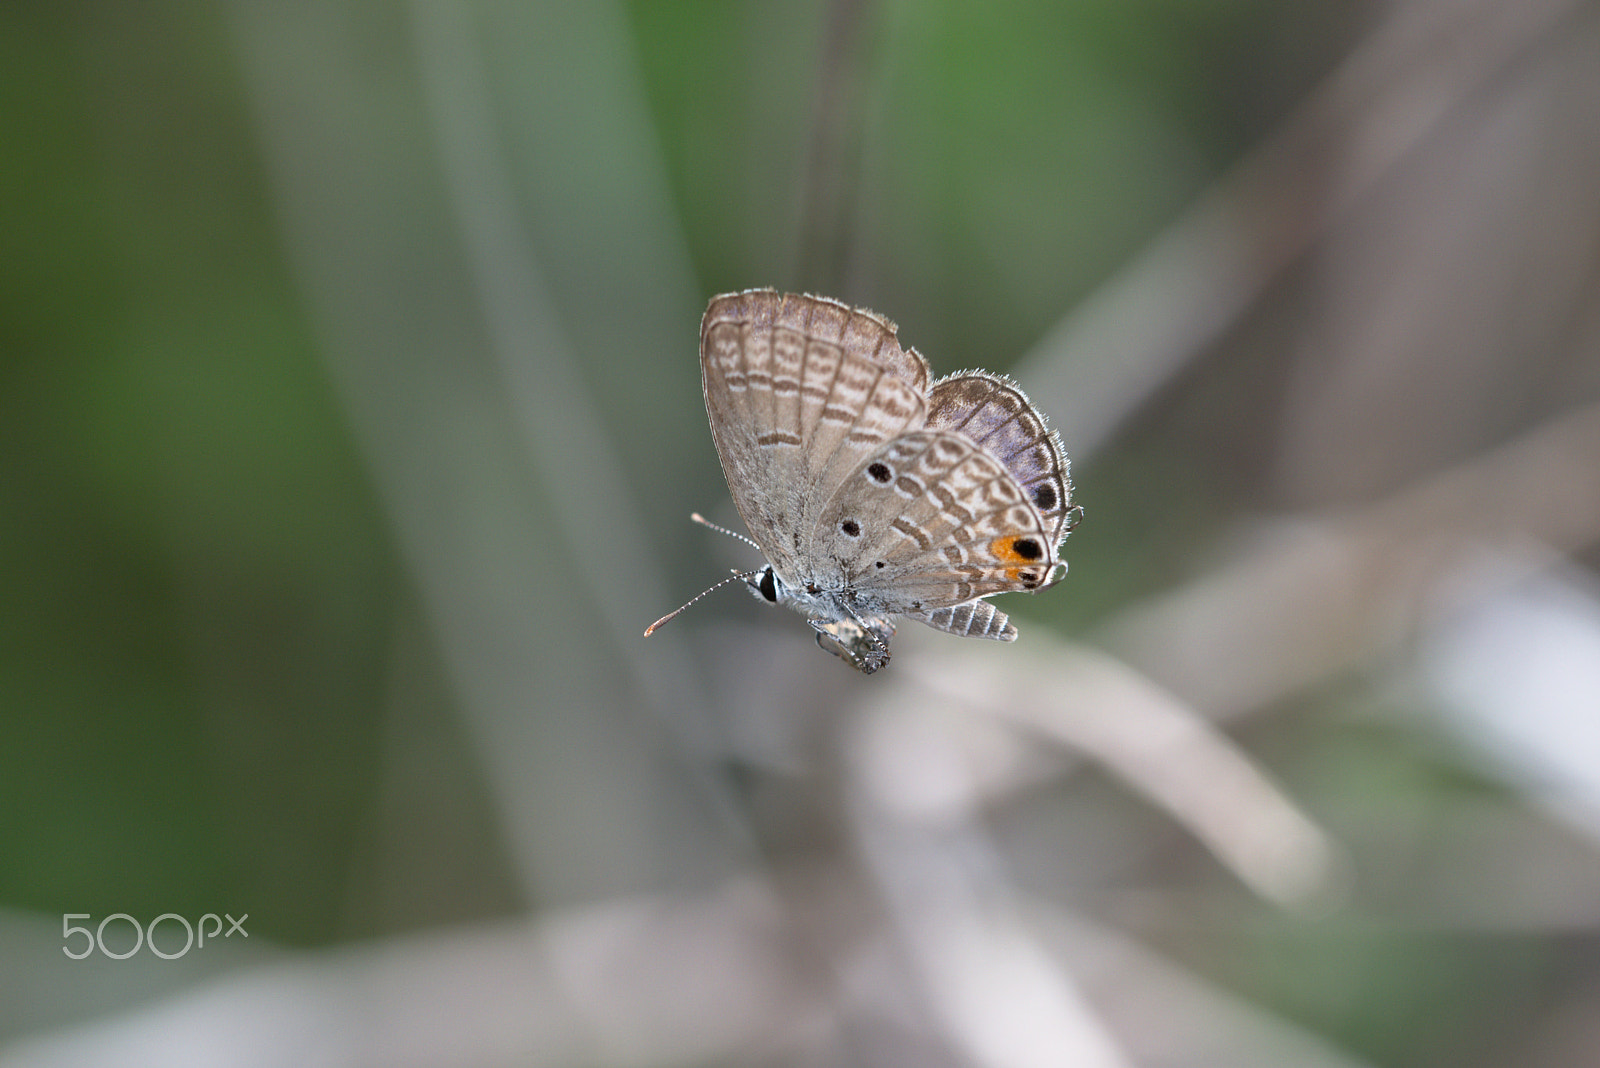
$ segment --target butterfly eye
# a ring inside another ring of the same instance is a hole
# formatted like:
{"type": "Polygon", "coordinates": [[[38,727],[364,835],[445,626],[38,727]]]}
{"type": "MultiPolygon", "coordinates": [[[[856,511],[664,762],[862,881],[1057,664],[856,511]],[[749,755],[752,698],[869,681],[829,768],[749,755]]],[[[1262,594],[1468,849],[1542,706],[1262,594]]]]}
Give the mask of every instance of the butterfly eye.
{"type": "Polygon", "coordinates": [[[768,567],[763,570],[761,579],[758,585],[759,592],[769,603],[774,603],[778,600],[773,569],[768,567]]]}

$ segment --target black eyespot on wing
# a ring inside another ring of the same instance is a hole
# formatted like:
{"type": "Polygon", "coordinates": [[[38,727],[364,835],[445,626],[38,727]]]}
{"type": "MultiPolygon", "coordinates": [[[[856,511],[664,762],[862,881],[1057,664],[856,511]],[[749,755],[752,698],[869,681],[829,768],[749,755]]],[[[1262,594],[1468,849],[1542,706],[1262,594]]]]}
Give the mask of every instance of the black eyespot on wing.
{"type": "Polygon", "coordinates": [[[1012,544],[1012,549],[1021,559],[1032,560],[1038,559],[1044,554],[1039,542],[1031,538],[1016,538],[1012,544]]]}
{"type": "Polygon", "coordinates": [[[1053,485],[1048,482],[1043,482],[1035,488],[1033,496],[1034,503],[1042,510],[1047,511],[1053,509],[1058,502],[1056,491],[1053,485]]]}
{"type": "Polygon", "coordinates": [[[886,484],[891,481],[893,475],[889,467],[881,462],[874,462],[867,467],[867,474],[875,481],[881,484],[886,484]]]}
{"type": "Polygon", "coordinates": [[[764,598],[771,603],[777,603],[777,596],[774,573],[772,567],[768,567],[763,570],[761,579],[758,586],[759,591],[764,598]]]}
{"type": "Polygon", "coordinates": [[[1037,572],[1031,571],[1020,572],[1019,579],[1022,585],[1026,589],[1036,589],[1040,584],[1040,577],[1037,572]]]}
{"type": "Polygon", "coordinates": [[[846,519],[841,523],[840,528],[843,533],[848,537],[855,538],[860,535],[860,526],[854,519],[846,519]]]}
{"type": "Polygon", "coordinates": [[[886,565],[886,561],[880,560],[875,562],[875,567],[878,569],[883,569],[886,565]]]}

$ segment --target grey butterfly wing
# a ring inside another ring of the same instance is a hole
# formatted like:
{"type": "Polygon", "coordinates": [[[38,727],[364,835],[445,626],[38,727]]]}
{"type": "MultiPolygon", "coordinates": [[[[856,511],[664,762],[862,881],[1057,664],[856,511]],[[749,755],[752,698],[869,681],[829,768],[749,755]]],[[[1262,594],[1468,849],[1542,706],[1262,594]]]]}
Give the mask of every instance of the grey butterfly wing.
{"type": "Polygon", "coordinates": [[[737,508],[752,536],[782,578],[791,585],[806,581],[804,562],[813,559],[808,539],[816,515],[866,455],[908,429],[921,427],[926,418],[927,363],[913,350],[901,350],[891,321],[826,298],[780,294],[765,288],[712,298],[701,325],[702,380],[713,438],[737,508]]]}
{"type": "MultiPolygon", "coordinates": [[[[1059,564],[1050,527],[1004,464],[961,433],[925,430],[903,434],[867,457],[821,512],[812,538],[815,553],[837,564],[839,586],[851,589],[864,611],[907,614],[945,630],[937,613],[995,593],[1043,588],[1055,580],[1059,564]]],[[[976,625],[982,636],[1001,637],[1008,624],[993,611],[975,608],[960,621],[947,617],[952,626],[976,625]]]]}
{"type": "Polygon", "coordinates": [[[960,432],[1001,461],[1021,486],[1047,525],[1052,545],[1059,546],[1066,533],[1069,516],[1073,512],[1069,461],[1056,433],[1048,427],[1042,415],[1015,383],[1003,376],[981,371],[966,371],[943,378],[930,388],[928,428],[960,432]]]}

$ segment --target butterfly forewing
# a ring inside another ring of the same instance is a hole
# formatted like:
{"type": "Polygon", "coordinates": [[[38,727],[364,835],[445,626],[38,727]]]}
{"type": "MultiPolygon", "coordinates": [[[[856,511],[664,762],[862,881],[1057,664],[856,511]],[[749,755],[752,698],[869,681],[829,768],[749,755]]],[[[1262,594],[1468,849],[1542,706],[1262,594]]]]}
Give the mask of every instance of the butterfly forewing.
{"type": "Polygon", "coordinates": [[[780,295],[771,290],[752,290],[740,295],[753,323],[760,325],[770,320],[772,325],[849,354],[875,361],[913,388],[919,395],[927,392],[931,376],[927,363],[914,349],[902,350],[897,339],[897,327],[893,322],[868,310],[853,308],[839,301],[814,296],[780,295]]]}
{"type": "Polygon", "coordinates": [[[702,373],[713,436],[738,509],[771,563],[790,584],[809,580],[807,537],[818,511],[869,452],[926,420],[927,365],[917,353],[899,348],[892,322],[828,299],[756,290],[713,299],[702,324],[702,373]]]}
{"type": "Polygon", "coordinates": [[[703,321],[700,347],[704,395],[713,439],[737,509],[763,554],[779,570],[793,569],[793,545],[780,532],[790,529],[797,504],[791,492],[773,492],[757,501],[747,487],[789,487],[798,481],[797,454],[790,450],[778,451],[761,444],[775,429],[770,326],[763,330],[751,324],[743,293],[714,300],[703,321]]]}

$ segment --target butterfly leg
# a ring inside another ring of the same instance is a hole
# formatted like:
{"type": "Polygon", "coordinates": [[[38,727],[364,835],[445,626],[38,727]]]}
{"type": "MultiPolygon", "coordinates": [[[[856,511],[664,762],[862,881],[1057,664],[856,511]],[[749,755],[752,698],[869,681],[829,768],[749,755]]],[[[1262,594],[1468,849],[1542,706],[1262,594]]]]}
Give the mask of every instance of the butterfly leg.
{"type": "Polygon", "coordinates": [[[889,620],[875,617],[870,621],[852,613],[852,619],[832,620],[818,618],[808,619],[808,624],[814,629],[819,647],[846,661],[864,674],[872,674],[887,664],[891,656],[887,640],[895,631],[889,620]]]}

